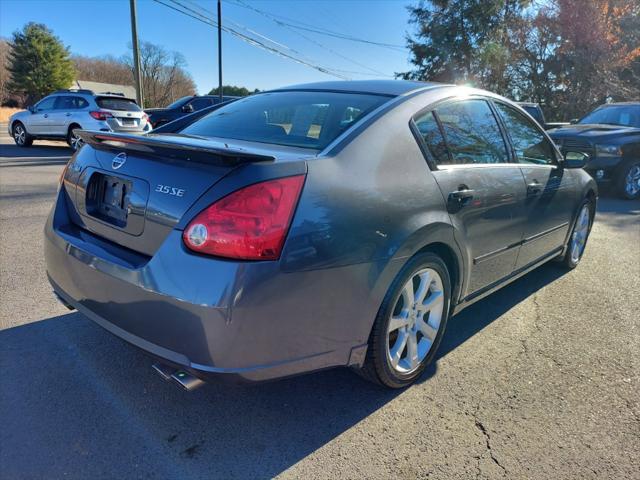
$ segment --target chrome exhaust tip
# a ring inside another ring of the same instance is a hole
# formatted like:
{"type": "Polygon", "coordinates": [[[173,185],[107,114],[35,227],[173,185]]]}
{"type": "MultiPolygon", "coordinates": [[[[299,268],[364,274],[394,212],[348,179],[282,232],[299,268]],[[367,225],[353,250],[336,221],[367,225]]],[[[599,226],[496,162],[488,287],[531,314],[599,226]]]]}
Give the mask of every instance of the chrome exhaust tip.
{"type": "Polygon", "coordinates": [[[181,370],[177,370],[174,368],[160,363],[152,364],[152,368],[166,381],[173,381],[175,382],[186,391],[192,391],[204,385],[204,381],[185,371],[181,370]]]}
{"type": "Polygon", "coordinates": [[[205,383],[204,381],[196,377],[185,371],[177,371],[172,374],[171,378],[179,384],[184,390],[188,391],[192,391],[204,385],[205,383]]]}

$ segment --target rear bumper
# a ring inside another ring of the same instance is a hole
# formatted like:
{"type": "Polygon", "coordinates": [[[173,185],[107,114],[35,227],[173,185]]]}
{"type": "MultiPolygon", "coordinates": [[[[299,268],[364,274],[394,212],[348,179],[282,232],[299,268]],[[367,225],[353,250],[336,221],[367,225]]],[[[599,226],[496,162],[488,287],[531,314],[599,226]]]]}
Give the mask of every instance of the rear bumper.
{"type": "Polygon", "coordinates": [[[263,381],[335,366],[360,365],[364,358],[368,334],[379,303],[372,302],[369,289],[371,271],[380,267],[367,264],[315,271],[282,273],[278,262],[233,262],[194,255],[183,248],[180,231],[173,232],[152,258],[142,258],[131,252],[119,252],[120,247],[100,240],[68,223],[63,189],[45,226],[45,254],[48,277],[55,292],[66,302],[115,335],[165,361],[189,370],[197,376],[227,375],[250,381],[263,381]],[[367,312],[361,305],[370,305],[371,312],[367,312]],[[320,306],[321,291],[325,302],[320,306]]]}

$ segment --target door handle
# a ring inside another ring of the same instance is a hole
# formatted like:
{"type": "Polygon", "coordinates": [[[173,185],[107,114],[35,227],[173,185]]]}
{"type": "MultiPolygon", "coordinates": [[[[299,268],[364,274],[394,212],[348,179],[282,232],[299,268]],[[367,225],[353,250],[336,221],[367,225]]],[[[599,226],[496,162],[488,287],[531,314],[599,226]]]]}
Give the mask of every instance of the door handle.
{"type": "Polygon", "coordinates": [[[536,195],[542,192],[542,187],[540,183],[536,181],[530,182],[532,183],[527,184],[527,195],[536,195]]]}
{"type": "Polygon", "coordinates": [[[48,118],[48,114],[45,113],[43,116],[44,118],[48,118]]]}
{"type": "Polygon", "coordinates": [[[453,192],[449,192],[448,199],[449,203],[456,211],[469,204],[469,202],[473,199],[474,195],[474,190],[464,188],[453,192]]]}
{"type": "Polygon", "coordinates": [[[70,113],[66,113],[65,116],[68,116],[66,117],[73,115],[70,113]]]}

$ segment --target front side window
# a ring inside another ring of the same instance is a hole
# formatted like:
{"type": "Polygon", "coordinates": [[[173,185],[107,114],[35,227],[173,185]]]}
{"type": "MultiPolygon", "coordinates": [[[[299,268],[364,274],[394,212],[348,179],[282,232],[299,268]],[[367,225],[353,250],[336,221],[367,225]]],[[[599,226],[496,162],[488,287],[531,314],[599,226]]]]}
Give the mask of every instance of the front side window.
{"type": "Polygon", "coordinates": [[[415,124],[422,139],[432,155],[435,159],[437,165],[450,164],[446,143],[438,124],[432,112],[430,111],[420,115],[414,119],[415,124]]]}
{"type": "Polygon", "coordinates": [[[210,106],[212,105],[212,101],[210,99],[206,98],[197,98],[192,101],[188,104],[193,107],[193,111],[197,111],[210,106]]]}
{"type": "Polygon", "coordinates": [[[515,109],[504,104],[495,102],[495,105],[504,122],[514,148],[518,162],[522,163],[539,164],[554,164],[555,158],[554,149],[543,133],[527,118],[515,109]]]}
{"type": "Polygon", "coordinates": [[[504,140],[490,106],[485,100],[475,99],[449,103],[439,107],[435,110],[444,132],[444,136],[451,156],[450,162],[454,164],[491,164],[508,162],[508,156],[504,140]]]}
{"type": "Polygon", "coordinates": [[[233,102],[212,112],[185,128],[181,133],[206,137],[215,137],[316,149],[323,149],[359,119],[390,99],[386,96],[362,94],[315,91],[284,91],[252,95],[233,102]]]}
{"type": "Polygon", "coordinates": [[[42,111],[51,110],[54,108],[54,104],[56,100],[56,97],[47,97],[38,103],[36,107],[36,111],[42,111]]]}

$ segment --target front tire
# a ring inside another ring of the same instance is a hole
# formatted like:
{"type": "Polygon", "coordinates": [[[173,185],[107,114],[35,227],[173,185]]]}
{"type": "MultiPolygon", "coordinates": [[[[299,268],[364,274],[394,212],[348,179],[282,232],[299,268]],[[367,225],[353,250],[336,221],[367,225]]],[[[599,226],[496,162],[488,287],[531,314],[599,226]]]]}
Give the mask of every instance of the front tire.
{"type": "Polygon", "coordinates": [[[566,251],[564,255],[561,259],[561,263],[568,269],[574,269],[579,263],[583,255],[591,228],[593,222],[594,206],[586,199],[581,205],[567,245],[566,251]]]}
{"type": "Polygon", "coordinates": [[[405,265],[392,284],[384,299],[374,323],[370,336],[366,359],[360,372],[362,376],[371,381],[390,388],[403,388],[415,382],[433,360],[445,330],[449,312],[451,288],[449,273],[445,264],[440,257],[432,253],[423,253],[414,257],[405,265]]]}
{"type": "Polygon", "coordinates": [[[621,169],[617,179],[617,191],[622,198],[629,200],[640,198],[640,159],[626,163],[621,169]]]}
{"type": "Polygon", "coordinates": [[[30,147],[33,142],[33,138],[28,134],[25,126],[20,122],[16,122],[12,128],[12,135],[15,142],[17,146],[22,147],[30,147]]]}

